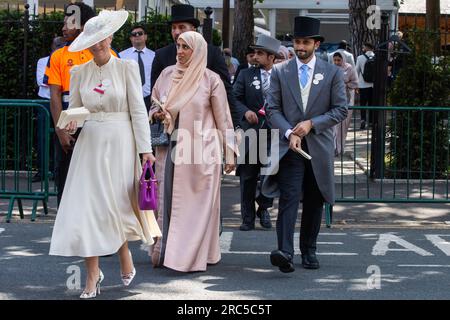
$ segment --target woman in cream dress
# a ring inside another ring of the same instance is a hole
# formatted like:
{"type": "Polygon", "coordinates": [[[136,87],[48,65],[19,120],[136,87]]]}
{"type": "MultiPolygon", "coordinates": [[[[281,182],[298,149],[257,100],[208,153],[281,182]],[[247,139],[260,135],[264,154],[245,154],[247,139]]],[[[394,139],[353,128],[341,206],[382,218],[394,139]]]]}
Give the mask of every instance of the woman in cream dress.
{"type": "MultiPolygon", "coordinates": [[[[118,252],[121,266],[121,279],[124,285],[128,285],[136,273],[128,247],[127,241],[141,240],[148,245],[153,244],[153,237],[158,231],[151,228],[150,217],[139,210],[137,204],[137,192],[138,182],[142,169],[138,154],[142,154],[143,161],[154,161],[150,140],[148,117],[142,96],[140,75],[137,63],[129,60],[121,60],[111,55],[109,50],[113,33],[119,29],[129,15],[126,11],[104,11],[87,22],[83,32],[71,45],[69,50],[77,51],[89,48],[94,57],[90,62],[72,68],[71,73],[69,108],[86,107],[92,113],[84,124],[74,149],[73,155],[61,201],[54,226],[49,255],[72,256],[84,257],[87,269],[86,287],[80,298],[92,298],[98,294],[103,275],[99,268],[98,256],[113,254],[118,252]]],[[[65,128],[70,132],[76,131],[76,123],[72,122],[65,128]]]]}
{"type": "Polygon", "coordinates": [[[225,89],[223,83],[218,75],[207,68],[207,44],[200,33],[189,31],[181,34],[177,41],[177,64],[164,69],[154,85],[152,98],[164,103],[160,111],[156,105],[150,112],[153,119],[164,119],[166,131],[171,135],[171,146],[156,146],[156,173],[159,184],[158,222],[163,234],[154,247],[152,254],[153,266],[164,266],[181,272],[205,271],[208,264],[214,264],[220,261],[219,229],[220,215],[220,189],[223,153],[226,158],[225,171],[230,172],[235,168],[234,159],[234,132],[225,89]]]}

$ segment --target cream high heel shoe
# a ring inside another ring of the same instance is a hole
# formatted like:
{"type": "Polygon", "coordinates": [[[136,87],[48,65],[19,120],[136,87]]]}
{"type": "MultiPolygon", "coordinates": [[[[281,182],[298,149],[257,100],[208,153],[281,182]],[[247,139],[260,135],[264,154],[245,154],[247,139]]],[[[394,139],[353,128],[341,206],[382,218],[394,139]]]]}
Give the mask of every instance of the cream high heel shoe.
{"type": "Polygon", "coordinates": [[[103,281],[104,277],[104,276],[101,270],[99,268],[99,278],[96,284],[96,287],[94,291],[90,292],[83,291],[81,295],[80,294],[80,299],[89,299],[94,298],[98,295],[96,294],[100,295],[100,283],[103,281]]]}
{"type": "MultiPolygon", "coordinates": [[[[121,273],[121,279],[124,285],[125,286],[129,286],[136,274],[136,269],[135,269],[133,261],[132,261],[133,265],[133,270],[129,273],[125,274],[121,273]]],[[[130,259],[132,260],[132,256],[130,251],[129,250],[130,259]]]]}
{"type": "Polygon", "coordinates": [[[132,272],[125,274],[121,274],[121,279],[123,283],[125,286],[129,286],[136,274],[136,271],[134,267],[133,268],[132,272]]]}

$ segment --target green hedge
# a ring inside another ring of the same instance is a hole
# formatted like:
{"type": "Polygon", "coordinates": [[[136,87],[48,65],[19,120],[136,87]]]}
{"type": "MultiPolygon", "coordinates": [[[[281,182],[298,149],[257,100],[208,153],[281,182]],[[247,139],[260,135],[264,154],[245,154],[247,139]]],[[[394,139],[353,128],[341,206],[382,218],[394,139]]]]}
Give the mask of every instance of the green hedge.
{"type": "MultiPolygon", "coordinates": [[[[61,30],[63,25],[64,13],[58,11],[40,15],[28,23],[28,38],[25,46],[24,41],[24,11],[14,11],[0,10],[0,98],[4,99],[23,98],[37,98],[37,88],[35,76],[37,61],[41,58],[49,55],[51,43],[54,37],[62,34],[61,30]],[[27,81],[25,93],[23,89],[23,82],[24,76],[27,81]],[[24,61],[26,57],[26,73],[24,75],[24,61]],[[27,53],[24,58],[25,47],[27,53]]],[[[130,47],[129,33],[135,25],[143,25],[148,35],[147,47],[154,50],[165,46],[173,41],[168,22],[171,17],[157,13],[150,9],[144,21],[136,23],[132,14],[125,24],[114,36],[112,47],[118,52],[130,47]]],[[[218,31],[213,28],[213,45],[221,46],[222,40],[218,31]]]]}
{"type": "Polygon", "coordinates": [[[63,18],[61,13],[53,13],[32,22],[29,26],[27,44],[24,43],[24,16],[23,12],[13,11],[14,12],[0,11],[0,72],[0,98],[16,98],[35,97],[36,88],[35,79],[36,64],[38,59],[49,54],[50,45],[53,37],[60,32],[62,26],[61,22],[63,18]],[[25,94],[23,91],[23,80],[25,76],[27,80],[27,85],[25,94]],[[26,57],[27,62],[24,74],[24,62],[25,48],[27,53],[26,57]]]}
{"type": "Polygon", "coordinates": [[[404,56],[404,63],[395,81],[389,96],[389,103],[395,106],[448,107],[449,111],[445,112],[408,112],[396,112],[389,124],[389,137],[388,172],[397,171],[396,178],[407,178],[409,172],[409,178],[447,178],[449,174],[450,115],[450,56],[440,56],[437,60],[431,52],[437,36],[422,31],[410,32],[409,46],[413,49],[411,53],[404,56]]]}
{"type": "MultiPolygon", "coordinates": [[[[50,46],[54,37],[62,34],[61,30],[63,25],[64,16],[63,12],[54,12],[44,15],[39,15],[36,19],[30,20],[27,29],[28,38],[25,46],[24,39],[25,35],[24,12],[0,10],[0,99],[6,99],[37,98],[38,89],[35,78],[37,61],[41,58],[50,54],[50,46]],[[26,89],[23,91],[23,79],[26,79],[26,89]],[[24,61],[26,57],[26,67],[24,73],[24,61]]],[[[150,11],[143,23],[138,23],[144,26],[148,34],[148,41],[147,46],[152,49],[163,47],[172,41],[169,24],[167,23],[168,17],[150,11]]],[[[114,35],[113,48],[119,52],[131,46],[129,39],[129,33],[134,23],[131,15],[126,24],[114,35]]],[[[16,126],[21,128],[20,135],[29,135],[29,117],[20,117],[16,126]]],[[[13,169],[14,151],[10,144],[7,150],[1,150],[2,156],[8,159],[8,169],[13,169]]],[[[7,138],[14,132],[13,111],[2,114],[10,125],[6,130],[7,138]]],[[[28,170],[31,166],[36,169],[36,155],[33,151],[33,163],[20,159],[20,170],[28,170]]],[[[21,159],[24,154],[20,154],[21,159]]]]}
{"type": "Polygon", "coordinates": [[[158,14],[154,11],[150,10],[147,15],[146,19],[142,22],[133,23],[134,18],[130,17],[124,26],[117,32],[114,35],[112,47],[119,52],[131,46],[131,43],[129,39],[130,32],[135,25],[139,25],[143,26],[147,34],[148,39],[147,42],[147,47],[153,50],[166,46],[173,41],[170,30],[170,26],[168,23],[169,17],[164,15],[158,14]]]}
{"type": "MultiPolygon", "coordinates": [[[[40,15],[35,19],[30,21],[28,29],[28,39],[26,45],[24,43],[24,13],[17,11],[10,11],[2,10],[0,16],[0,98],[6,99],[21,98],[36,98],[37,88],[35,74],[37,61],[42,57],[49,55],[51,42],[54,37],[60,35],[64,17],[63,12],[53,12],[45,15],[40,15]],[[25,47],[27,52],[26,59],[26,71],[24,74],[24,57],[25,47]],[[25,92],[23,92],[23,81],[25,75],[27,83],[25,92]]],[[[146,19],[142,24],[145,28],[148,34],[148,47],[154,50],[164,46],[172,41],[169,25],[167,23],[168,17],[150,11],[146,19]]],[[[131,15],[126,24],[115,34],[113,42],[113,48],[119,52],[131,46],[129,39],[129,33],[134,23],[131,15]]]]}

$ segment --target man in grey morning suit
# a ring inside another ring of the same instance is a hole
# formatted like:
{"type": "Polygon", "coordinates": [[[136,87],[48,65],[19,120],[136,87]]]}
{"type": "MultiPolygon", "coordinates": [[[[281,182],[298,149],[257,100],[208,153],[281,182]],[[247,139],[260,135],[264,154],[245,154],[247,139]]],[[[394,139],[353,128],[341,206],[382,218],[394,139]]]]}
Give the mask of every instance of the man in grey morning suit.
{"type": "MultiPolygon", "coordinates": [[[[266,115],[269,126],[273,129],[279,129],[278,154],[272,153],[262,187],[262,192],[269,197],[280,196],[277,226],[278,250],[273,250],[270,256],[272,265],[279,267],[281,272],[291,272],[295,270],[293,265],[294,247],[293,240],[299,203],[303,198],[303,206],[300,233],[300,248],[302,256],[302,267],[309,269],[319,269],[319,263],[316,257],[316,242],[320,227],[324,202],[334,204],[334,180],[333,173],[334,148],[332,127],[346,118],[347,112],[345,87],[342,72],[335,66],[316,58],[314,52],[325,38],[319,36],[320,20],[308,17],[295,17],[294,46],[297,58],[275,66],[272,71],[270,89],[268,93],[266,115]],[[301,148],[311,155],[312,159],[308,160],[295,151],[301,148]]],[[[276,149],[272,143],[272,151],[276,149]]]]}
{"type": "Polygon", "coordinates": [[[240,178],[241,204],[242,225],[240,227],[241,232],[255,229],[255,216],[260,217],[260,223],[263,228],[270,229],[272,226],[268,210],[273,204],[273,199],[266,197],[260,193],[256,196],[259,184],[258,180],[260,177],[261,159],[260,148],[267,148],[270,144],[270,135],[265,139],[259,135],[259,131],[267,131],[268,127],[265,121],[264,114],[261,114],[265,104],[267,92],[270,86],[270,73],[275,60],[278,56],[278,52],[281,44],[279,40],[263,34],[258,37],[256,45],[251,47],[255,49],[255,61],[258,66],[243,69],[234,83],[234,94],[236,98],[236,105],[240,109],[245,110],[245,113],[240,116],[241,121],[240,124],[241,128],[255,134],[256,138],[247,145],[244,138],[241,147],[244,146],[245,152],[240,153],[242,158],[238,158],[238,165],[236,173],[240,178]],[[255,212],[255,202],[258,203],[258,210],[255,212]],[[245,160],[245,163],[240,163],[240,160],[245,160]]]}

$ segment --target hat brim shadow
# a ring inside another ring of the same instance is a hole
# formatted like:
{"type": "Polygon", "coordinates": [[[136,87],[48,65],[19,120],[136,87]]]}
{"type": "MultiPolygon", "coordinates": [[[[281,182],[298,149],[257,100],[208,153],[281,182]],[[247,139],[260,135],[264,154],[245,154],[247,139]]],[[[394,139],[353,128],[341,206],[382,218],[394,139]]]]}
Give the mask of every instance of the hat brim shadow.
{"type": "Polygon", "coordinates": [[[279,58],[283,58],[279,53],[262,46],[253,45],[249,47],[255,50],[259,50],[269,53],[267,54],[275,55],[275,57],[279,59],[279,58]]]}
{"type": "Polygon", "coordinates": [[[169,21],[168,20],[168,24],[176,23],[185,22],[191,23],[195,28],[198,28],[200,26],[200,22],[198,19],[190,17],[179,17],[181,18],[176,18],[169,21]]]}
{"type": "Polygon", "coordinates": [[[319,35],[307,36],[298,34],[294,34],[294,39],[297,38],[308,38],[316,40],[322,42],[324,42],[325,38],[324,37],[319,35]]]}

